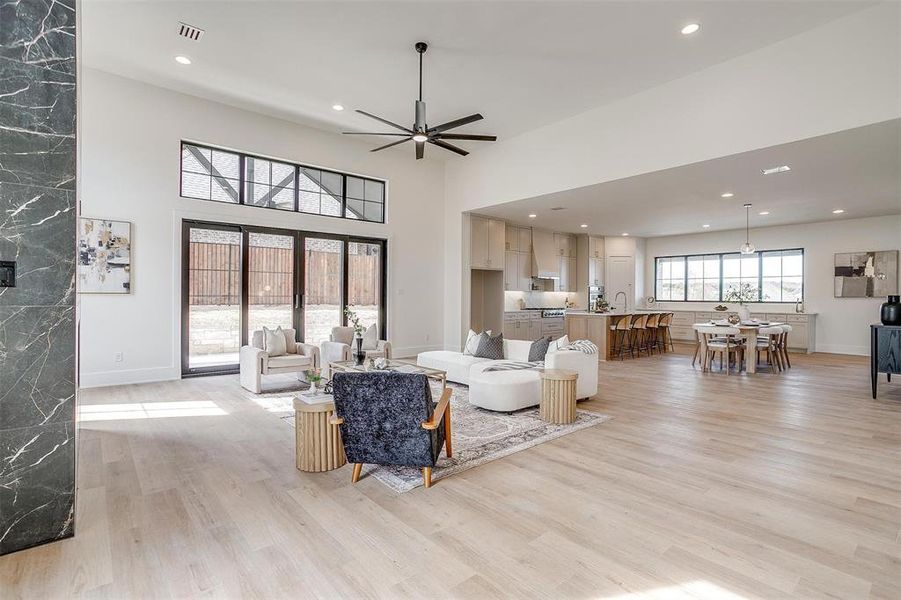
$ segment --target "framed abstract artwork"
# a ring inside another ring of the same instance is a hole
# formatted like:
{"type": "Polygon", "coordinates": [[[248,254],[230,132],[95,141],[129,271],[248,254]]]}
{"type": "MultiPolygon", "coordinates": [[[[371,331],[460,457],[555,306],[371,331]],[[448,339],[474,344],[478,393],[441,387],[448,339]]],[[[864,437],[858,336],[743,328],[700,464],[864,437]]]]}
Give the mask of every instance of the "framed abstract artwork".
{"type": "Polygon", "coordinates": [[[119,294],[128,294],[131,290],[131,222],[89,218],[79,218],[79,229],[77,265],[78,288],[80,293],[119,294]]]}
{"type": "Polygon", "coordinates": [[[882,297],[898,294],[898,269],[899,251],[894,249],[889,251],[870,251],[846,253],[835,253],[834,258],[834,296],[838,298],[853,298],[882,297]]]}

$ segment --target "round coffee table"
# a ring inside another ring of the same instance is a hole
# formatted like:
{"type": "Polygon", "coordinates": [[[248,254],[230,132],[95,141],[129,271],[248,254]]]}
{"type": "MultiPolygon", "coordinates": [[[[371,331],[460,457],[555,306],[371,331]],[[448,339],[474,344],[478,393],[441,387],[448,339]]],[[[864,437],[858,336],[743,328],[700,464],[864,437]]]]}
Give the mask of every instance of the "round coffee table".
{"type": "Polygon", "coordinates": [[[539,410],[539,417],[547,422],[557,424],[567,424],[576,421],[576,396],[578,373],[572,370],[562,369],[537,369],[541,380],[541,396],[539,410]]]}
{"type": "Polygon", "coordinates": [[[339,426],[329,423],[329,419],[334,413],[335,407],[331,396],[326,394],[308,395],[301,395],[294,398],[296,441],[296,469],[307,472],[322,472],[336,469],[346,464],[346,459],[341,438],[339,426]]]}

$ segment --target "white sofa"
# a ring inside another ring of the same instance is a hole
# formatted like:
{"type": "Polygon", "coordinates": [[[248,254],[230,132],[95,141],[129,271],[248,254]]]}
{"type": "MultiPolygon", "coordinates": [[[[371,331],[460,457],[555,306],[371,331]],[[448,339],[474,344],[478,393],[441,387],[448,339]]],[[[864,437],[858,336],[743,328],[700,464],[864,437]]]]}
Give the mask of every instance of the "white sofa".
{"type": "Polygon", "coordinates": [[[287,354],[279,356],[270,356],[264,349],[263,334],[261,330],[253,332],[250,345],[241,347],[239,356],[240,368],[240,385],[253,393],[261,393],[261,379],[263,375],[294,373],[298,373],[298,379],[302,381],[306,380],[303,372],[320,366],[319,349],[314,345],[296,342],[296,333],[294,329],[284,329],[287,354]]]}
{"type": "MultiPolygon", "coordinates": [[[[330,334],[330,339],[321,343],[320,352],[324,377],[329,375],[329,365],[333,362],[347,361],[352,359],[354,336],[353,327],[333,327],[330,334]]],[[[375,349],[363,350],[367,358],[391,358],[391,343],[385,340],[379,340],[375,349]]]]}
{"type": "MultiPolygon", "coordinates": [[[[540,377],[535,369],[500,371],[485,371],[486,367],[498,361],[466,355],[461,352],[445,351],[431,351],[419,354],[416,361],[419,365],[446,371],[448,380],[469,386],[470,403],[491,410],[507,412],[537,405],[540,399],[540,377]]],[[[581,399],[593,396],[597,393],[599,355],[573,350],[552,351],[545,356],[545,368],[575,370],[579,375],[577,382],[577,398],[581,399]]],[[[504,345],[504,360],[527,361],[532,342],[524,340],[505,340],[504,345]]]]}

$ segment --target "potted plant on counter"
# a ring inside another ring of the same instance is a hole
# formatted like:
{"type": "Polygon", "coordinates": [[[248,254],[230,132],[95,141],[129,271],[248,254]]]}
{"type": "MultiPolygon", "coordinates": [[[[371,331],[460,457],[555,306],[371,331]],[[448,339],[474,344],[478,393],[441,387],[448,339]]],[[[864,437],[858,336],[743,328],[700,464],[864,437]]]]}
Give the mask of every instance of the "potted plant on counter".
{"type": "Polygon", "coordinates": [[[757,289],[749,283],[740,283],[738,286],[730,285],[727,289],[723,296],[723,301],[726,302],[738,303],[738,307],[736,310],[742,322],[750,320],[750,311],[745,303],[756,300],[758,296],[757,289]]]}

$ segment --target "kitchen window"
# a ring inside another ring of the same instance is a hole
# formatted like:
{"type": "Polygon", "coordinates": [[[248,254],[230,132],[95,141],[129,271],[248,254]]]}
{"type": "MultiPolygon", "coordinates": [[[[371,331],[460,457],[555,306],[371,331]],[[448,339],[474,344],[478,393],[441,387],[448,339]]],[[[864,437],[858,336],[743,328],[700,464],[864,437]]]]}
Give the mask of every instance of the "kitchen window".
{"type": "Polygon", "coordinates": [[[655,261],[655,298],[660,301],[720,302],[730,290],[739,289],[742,284],[747,284],[756,298],[751,302],[775,302],[788,303],[803,299],[803,270],[804,250],[790,249],[759,251],[747,256],[737,253],[726,253],[657,257],[655,261]]]}
{"type": "Polygon", "coordinates": [[[180,197],[206,200],[380,223],[385,223],[386,182],[379,180],[283,161],[279,161],[182,141],[181,150],[180,197]]]}

